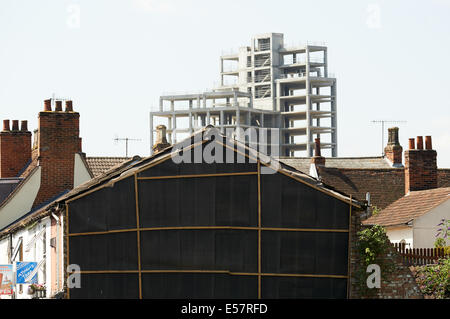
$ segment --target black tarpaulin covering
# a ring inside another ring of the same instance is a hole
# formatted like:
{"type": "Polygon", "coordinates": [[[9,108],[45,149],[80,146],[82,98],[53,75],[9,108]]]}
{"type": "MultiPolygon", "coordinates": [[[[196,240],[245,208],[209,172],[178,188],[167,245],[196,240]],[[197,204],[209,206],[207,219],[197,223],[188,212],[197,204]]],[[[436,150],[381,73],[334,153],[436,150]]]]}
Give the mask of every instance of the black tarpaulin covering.
{"type": "Polygon", "coordinates": [[[310,274],[337,275],[346,275],[347,270],[348,233],[312,232],[293,232],[271,231],[266,231],[262,233],[262,273],[310,274]]]}
{"type": "Polygon", "coordinates": [[[106,187],[85,196],[70,203],[69,214],[69,233],[75,233],[93,232],[124,229],[129,229],[136,228],[136,214],[135,203],[134,180],[133,176],[114,183],[114,187],[106,187]]]}
{"type": "Polygon", "coordinates": [[[187,159],[183,161],[182,165],[178,164],[177,160],[168,160],[161,163],[148,170],[139,173],[139,177],[171,176],[176,175],[208,174],[223,173],[232,173],[253,171],[257,171],[257,164],[254,159],[250,159],[243,154],[249,155],[248,150],[239,148],[240,153],[235,152],[215,141],[208,141],[194,149],[186,152],[190,152],[183,156],[183,153],[179,156],[187,159]],[[214,156],[214,161],[209,164],[204,163],[202,154],[214,156]]]}
{"type": "Polygon", "coordinates": [[[87,271],[108,269],[109,270],[136,270],[138,266],[137,257],[137,236],[136,232],[125,232],[123,233],[106,234],[83,236],[78,236],[70,237],[69,248],[70,261],[79,265],[81,269],[87,271]]]}
{"type": "Polygon", "coordinates": [[[234,272],[257,272],[257,231],[245,230],[169,230],[165,231],[156,231],[142,232],[142,254],[142,270],[153,270],[164,269],[168,270],[177,269],[203,269],[226,270],[234,272]]]}
{"type": "Polygon", "coordinates": [[[255,299],[258,297],[257,290],[257,276],[238,276],[226,274],[187,273],[165,274],[143,274],[142,278],[143,290],[143,297],[156,299],[161,298],[180,298],[184,299],[193,298],[206,299],[206,298],[229,299],[237,298],[244,299],[255,299]]]}
{"type": "Polygon", "coordinates": [[[147,180],[139,182],[140,214],[140,227],[185,226],[257,226],[258,215],[257,188],[257,175],[235,176],[196,178],[188,178],[157,180],[147,180]]]}
{"type": "Polygon", "coordinates": [[[310,228],[321,229],[338,229],[347,230],[349,223],[349,204],[336,199],[313,188],[284,175],[279,174],[265,174],[261,175],[262,227],[310,228]]]}
{"type": "Polygon", "coordinates": [[[319,278],[287,277],[269,277],[262,277],[262,298],[274,299],[297,298],[337,298],[341,299],[346,298],[346,287],[347,283],[346,279],[334,278],[319,278]]]}
{"type": "Polygon", "coordinates": [[[141,267],[141,290],[143,298],[258,298],[258,263],[260,251],[261,271],[261,297],[266,298],[345,298],[347,290],[347,279],[333,276],[347,276],[349,211],[349,204],[282,174],[262,174],[260,178],[262,227],[261,234],[261,248],[259,244],[258,177],[256,163],[216,164],[176,164],[170,159],[138,173],[138,178],[183,175],[183,178],[158,179],[137,179],[140,243],[137,234],[135,179],[131,176],[69,203],[69,234],[83,233],[69,237],[69,263],[80,265],[82,272],[82,289],[71,289],[70,296],[74,298],[139,298],[139,260],[141,267]],[[252,175],[185,177],[192,174],[241,173],[252,172],[252,175]],[[118,231],[105,234],[86,234],[84,233],[118,231]]]}
{"type": "Polygon", "coordinates": [[[109,274],[82,274],[81,279],[81,287],[70,289],[70,298],[76,299],[80,298],[87,299],[91,299],[95,298],[102,299],[135,299],[139,298],[139,279],[138,274],[107,273],[109,274]]]}

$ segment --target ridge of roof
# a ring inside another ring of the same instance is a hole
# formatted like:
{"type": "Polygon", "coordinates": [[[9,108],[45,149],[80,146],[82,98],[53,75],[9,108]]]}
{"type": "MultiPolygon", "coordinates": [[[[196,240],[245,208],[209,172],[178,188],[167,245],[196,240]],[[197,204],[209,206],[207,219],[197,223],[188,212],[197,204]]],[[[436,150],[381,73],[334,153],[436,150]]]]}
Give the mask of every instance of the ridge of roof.
{"type": "MultiPolygon", "coordinates": [[[[203,133],[212,129],[222,138],[233,142],[233,145],[238,145],[249,150],[262,158],[268,158],[279,164],[279,170],[283,170],[285,174],[293,176],[308,185],[341,200],[349,203],[353,206],[360,208],[364,207],[363,203],[337,190],[330,186],[326,185],[312,177],[269,156],[250,148],[242,142],[235,140],[221,134],[219,130],[213,126],[209,125],[195,132],[185,139],[174,145],[170,145],[153,155],[143,158],[136,156],[114,167],[101,175],[94,178],[61,195],[52,202],[31,214],[27,215],[27,220],[19,220],[15,225],[11,225],[10,229],[7,229],[0,232],[0,238],[7,233],[15,230],[31,221],[47,214],[47,210],[57,206],[61,203],[68,200],[72,200],[85,193],[94,191],[103,187],[106,185],[111,186],[118,181],[126,178],[135,174],[137,169],[145,169],[145,167],[158,163],[161,160],[185,149],[173,150],[175,145],[179,145],[198,134],[203,133]]],[[[195,147],[199,145],[194,143],[190,143],[188,147],[195,147]]],[[[206,141],[203,136],[202,141],[206,141]]],[[[235,146],[233,150],[237,151],[235,146]]]]}
{"type": "Polygon", "coordinates": [[[107,171],[124,162],[132,158],[130,157],[116,157],[100,156],[97,156],[93,157],[86,157],[85,161],[89,169],[93,175],[92,176],[92,177],[96,177],[101,175],[107,171]]]}

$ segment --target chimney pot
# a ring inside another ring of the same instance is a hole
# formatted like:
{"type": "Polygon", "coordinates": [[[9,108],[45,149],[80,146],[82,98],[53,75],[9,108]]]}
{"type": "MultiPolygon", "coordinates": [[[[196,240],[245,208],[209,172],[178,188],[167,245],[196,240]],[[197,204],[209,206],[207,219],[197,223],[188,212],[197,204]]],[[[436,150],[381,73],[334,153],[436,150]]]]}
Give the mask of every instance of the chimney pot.
{"type": "Polygon", "coordinates": [[[55,107],[55,111],[60,112],[62,111],[62,101],[58,100],[60,101],[55,101],[56,105],[55,107]]]}
{"type": "Polygon", "coordinates": [[[3,131],[10,131],[10,121],[8,120],[3,120],[3,131]]]}
{"type": "Polygon", "coordinates": [[[19,131],[19,121],[17,120],[13,120],[12,123],[12,131],[19,131]]]}
{"type": "Polygon", "coordinates": [[[167,142],[166,133],[166,126],[164,125],[158,125],[156,128],[156,130],[157,134],[155,143],[153,147],[153,151],[156,153],[169,146],[171,145],[167,142]]]}
{"type": "Polygon", "coordinates": [[[385,146],[384,151],[386,158],[394,165],[398,165],[396,166],[402,165],[402,153],[403,149],[399,142],[399,128],[397,127],[393,127],[388,129],[388,143],[386,147],[385,146]]]}
{"type": "Polygon", "coordinates": [[[52,111],[51,106],[51,99],[46,99],[48,100],[44,100],[44,111],[52,111]]]}
{"type": "Polygon", "coordinates": [[[65,103],[65,111],[68,112],[73,112],[73,102],[70,100],[66,100],[65,103]]]}
{"type": "Polygon", "coordinates": [[[417,149],[419,150],[423,150],[423,137],[421,136],[417,136],[417,149]]]}
{"type": "Polygon", "coordinates": [[[410,150],[414,150],[415,148],[415,142],[414,138],[409,138],[409,148],[410,150]]]}
{"type": "Polygon", "coordinates": [[[399,136],[398,131],[399,133],[399,128],[397,127],[393,127],[388,129],[388,145],[400,145],[399,142],[399,136]]]}
{"type": "Polygon", "coordinates": [[[27,132],[28,131],[27,120],[22,120],[21,123],[21,131],[27,132]]]}
{"type": "MultiPolygon", "coordinates": [[[[409,193],[411,191],[417,191],[438,188],[437,165],[437,152],[431,149],[431,138],[426,137],[426,143],[427,151],[423,151],[423,136],[417,136],[417,149],[421,151],[415,151],[412,149],[405,151],[405,193],[409,193]]],[[[410,139],[410,143],[414,144],[414,139],[410,139]]]]}
{"type": "Polygon", "coordinates": [[[10,120],[4,120],[4,131],[9,132],[0,134],[0,178],[18,177],[21,171],[31,158],[31,133],[23,134],[19,133],[19,120],[12,120],[12,130],[10,130],[10,120]]]}
{"type": "Polygon", "coordinates": [[[315,141],[315,155],[313,156],[317,157],[320,157],[321,155],[320,140],[320,138],[316,138],[315,141]]]}
{"type": "Polygon", "coordinates": [[[426,150],[432,150],[432,141],[431,136],[425,136],[425,146],[426,150]]]}
{"type": "Polygon", "coordinates": [[[325,157],[321,156],[320,142],[320,138],[316,138],[315,141],[315,153],[311,160],[311,163],[313,163],[316,165],[320,165],[324,166],[325,164],[325,157]]]}

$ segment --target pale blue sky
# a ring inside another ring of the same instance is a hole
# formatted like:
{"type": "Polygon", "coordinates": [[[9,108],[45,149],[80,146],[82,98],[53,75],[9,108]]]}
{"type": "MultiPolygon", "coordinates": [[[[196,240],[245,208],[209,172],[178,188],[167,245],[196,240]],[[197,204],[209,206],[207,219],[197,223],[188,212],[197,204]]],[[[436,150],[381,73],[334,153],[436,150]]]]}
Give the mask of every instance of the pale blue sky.
{"type": "Polygon", "coordinates": [[[338,81],[338,134],[339,156],[364,156],[381,155],[381,127],[370,122],[375,119],[406,120],[407,124],[399,124],[401,145],[406,148],[408,138],[420,135],[433,135],[433,147],[438,151],[438,167],[450,167],[450,103],[449,99],[450,53],[450,0],[412,1],[335,1],[279,1],[113,0],[1,0],[0,5],[0,119],[29,119],[29,129],[37,128],[37,113],[43,109],[42,101],[53,94],[73,99],[75,110],[80,112],[83,149],[88,155],[124,156],[124,146],[112,143],[114,136],[143,139],[130,144],[130,154],[149,155],[149,139],[148,114],[150,107],[158,105],[158,99],[162,92],[200,90],[211,87],[219,78],[219,57],[223,51],[249,44],[252,35],[269,32],[284,32],[286,42],[324,41],[328,47],[330,72],[335,73],[338,81]],[[76,17],[78,9],[80,18],[78,26],[76,17]]]}

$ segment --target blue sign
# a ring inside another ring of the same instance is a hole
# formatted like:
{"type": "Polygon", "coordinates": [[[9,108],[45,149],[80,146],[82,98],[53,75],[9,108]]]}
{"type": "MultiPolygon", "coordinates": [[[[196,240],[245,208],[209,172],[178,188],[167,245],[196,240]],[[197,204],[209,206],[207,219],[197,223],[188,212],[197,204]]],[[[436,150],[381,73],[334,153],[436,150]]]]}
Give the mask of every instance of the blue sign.
{"type": "Polygon", "coordinates": [[[37,283],[37,262],[16,262],[16,284],[30,284],[37,283]]]}

